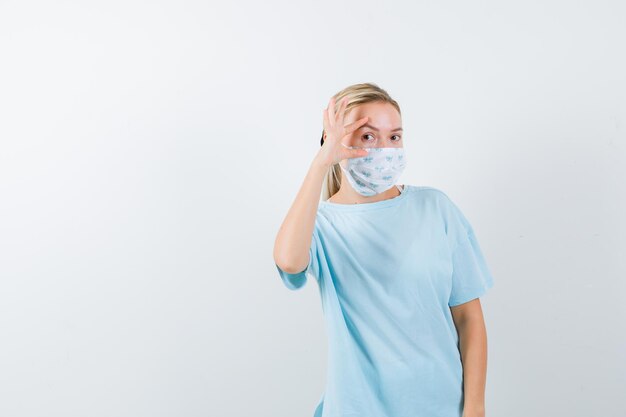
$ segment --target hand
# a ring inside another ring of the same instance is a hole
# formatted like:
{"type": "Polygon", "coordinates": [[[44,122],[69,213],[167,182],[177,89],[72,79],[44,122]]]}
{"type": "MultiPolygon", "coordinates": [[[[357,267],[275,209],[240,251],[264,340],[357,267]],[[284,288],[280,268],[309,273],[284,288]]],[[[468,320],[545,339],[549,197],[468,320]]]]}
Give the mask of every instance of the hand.
{"type": "Polygon", "coordinates": [[[364,117],[354,122],[344,126],[345,109],[348,101],[347,96],[342,100],[336,114],[334,110],[335,106],[335,97],[331,98],[328,106],[323,112],[324,134],[324,142],[317,156],[322,163],[328,166],[331,166],[345,159],[367,156],[369,152],[365,149],[351,149],[343,143],[343,139],[368,121],[368,116],[364,117]]]}

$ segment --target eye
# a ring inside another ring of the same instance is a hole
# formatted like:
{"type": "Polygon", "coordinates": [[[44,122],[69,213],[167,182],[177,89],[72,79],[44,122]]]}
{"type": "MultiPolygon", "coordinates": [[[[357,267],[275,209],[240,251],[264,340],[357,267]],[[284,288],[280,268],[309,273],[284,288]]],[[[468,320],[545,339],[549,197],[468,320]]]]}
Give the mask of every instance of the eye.
{"type": "MultiPolygon", "coordinates": [[[[369,134],[364,134],[363,137],[364,138],[368,137],[366,136],[371,136],[373,139],[373,135],[369,134]]],[[[367,140],[365,141],[369,141],[371,140],[367,140]]]]}
{"type": "Polygon", "coordinates": [[[396,141],[396,142],[400,140],[401,138],[401,136],[399,135],[396,135],[392,136],[398,138],[395,140],[392,141],[396,141]]]}

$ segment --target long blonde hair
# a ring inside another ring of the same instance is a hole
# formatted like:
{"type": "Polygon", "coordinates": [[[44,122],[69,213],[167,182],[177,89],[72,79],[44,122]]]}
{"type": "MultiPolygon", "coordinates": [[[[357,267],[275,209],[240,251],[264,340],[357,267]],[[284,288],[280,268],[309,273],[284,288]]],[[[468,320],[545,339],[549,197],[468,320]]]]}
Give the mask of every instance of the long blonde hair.
{"type": "MultiPolygon", "coordinates": [[[[400,108],[397,102],[391,98],[387,92],[374,83],[357,83],[349,86],[336,93],[333,97],[335,98],[335,112],[337,111],[340,103],[344,97],[348,97],[348,102],[346,106],[346,114],[353,108],[366,103],[380,101],[389,103],[395,107],[399,114],[401,114],[400,108]]],[[[326,174],[322,187],[322,200],[326,200],[339,191],[341,180],[342,172],[338,163],[331,166],[326,174]]],[[[322,136],[321,143],[323,143],[324,131],[322,131],[322,136]]]]}

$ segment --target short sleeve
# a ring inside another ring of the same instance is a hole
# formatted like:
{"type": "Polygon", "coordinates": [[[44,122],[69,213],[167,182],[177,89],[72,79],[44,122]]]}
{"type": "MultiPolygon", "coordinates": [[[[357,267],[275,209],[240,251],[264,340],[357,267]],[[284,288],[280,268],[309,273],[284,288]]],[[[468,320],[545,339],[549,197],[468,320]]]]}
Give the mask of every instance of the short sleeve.
{"type": "Polygon", "coordinates": [[[452,265],[452,285],[448,305],[452,307],[462,304],[482,296],[494,285],[494,281],[478,242],[477,237],[471,225],[456,204],[449,200],[449,206],[447,213],[447,233],[450,241],[452,265]]]}
{"type": "Polygon", "coordinates": [[[319,234],[318,228],[316,222],[312,236],[309,252],[309,261],[307,267],[302,271],[298,273],[292,274],[287,273],[281,269],[277,264],[276,267],[283,282],[286,287],[291,290],[296,290],[301,288],[307,283],[307,274],[312,275],[315,279],[319,279],[319,263],[318,256],[319,234]]]}

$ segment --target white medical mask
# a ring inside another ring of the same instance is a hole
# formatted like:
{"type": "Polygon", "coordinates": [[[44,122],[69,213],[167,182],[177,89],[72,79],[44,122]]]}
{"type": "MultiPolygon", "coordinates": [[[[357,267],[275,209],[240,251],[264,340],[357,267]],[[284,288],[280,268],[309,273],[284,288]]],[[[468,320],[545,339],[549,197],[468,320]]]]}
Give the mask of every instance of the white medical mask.
{"type": "MultiPolygon", "coordinates": [[[[389,189],[395,185],[405,166],[405,157],[404,148],[400,147],[387,147],[383,148],[367,148],[369,153],[366,157],[346,158],[347,165],[347,169],[340,164],[340,166],[352,187],[360,194],[366,196],[372,196],[383,192],[389,189]]],[[[343,146],[352,149],[358,149],[355,147],[343,146]]]]}

